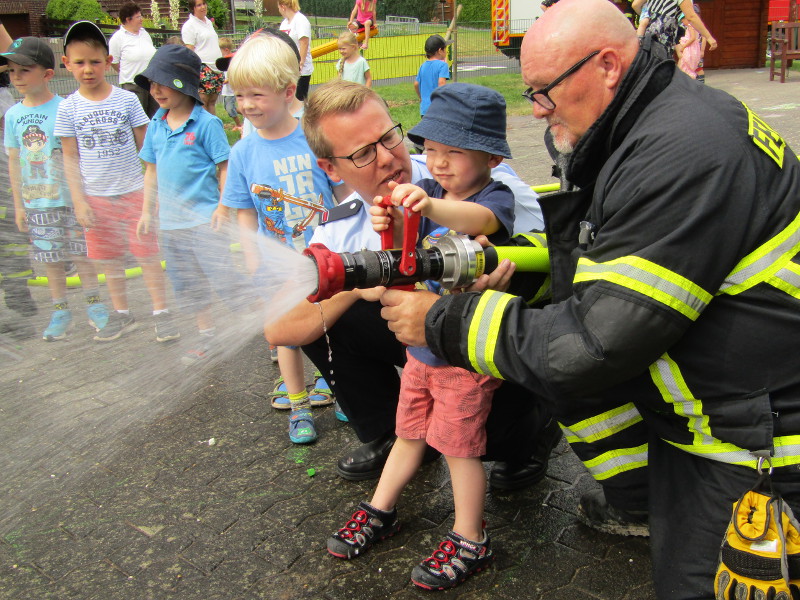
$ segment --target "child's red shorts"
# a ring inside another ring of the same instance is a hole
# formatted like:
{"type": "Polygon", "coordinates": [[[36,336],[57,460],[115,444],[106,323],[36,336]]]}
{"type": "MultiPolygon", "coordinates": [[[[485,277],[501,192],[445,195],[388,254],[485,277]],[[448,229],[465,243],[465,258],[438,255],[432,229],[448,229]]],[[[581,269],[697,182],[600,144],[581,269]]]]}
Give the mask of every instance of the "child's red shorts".
{"type": "Polygon", "coordinates": [[[447,366],[431,367],[419,361],[407,352],[407,362],[402,372],[400,398],[397,411],[396,432],[398,437],[406,439],[422,439],[446,456],[466,458],[480,457],[486,450],[486,440],[485,425],[490,408],[493,393],[503,381],[494,377],[481,375],[457,367],[447,366]]]}
{"type": "Polygon", "coordinates": [[[148,258],[159,253],[157,234],[152,224],[150,228],[150,233],[143,235],[141,240],[137,239],[136,230],[142,211],[143,189],[116,196],[87,196],[86,199],[94,214],[94,225],[85,231],[88,257],[92,259],[109,260],[123,257],[129,249],[136,258],[148,258]]]}

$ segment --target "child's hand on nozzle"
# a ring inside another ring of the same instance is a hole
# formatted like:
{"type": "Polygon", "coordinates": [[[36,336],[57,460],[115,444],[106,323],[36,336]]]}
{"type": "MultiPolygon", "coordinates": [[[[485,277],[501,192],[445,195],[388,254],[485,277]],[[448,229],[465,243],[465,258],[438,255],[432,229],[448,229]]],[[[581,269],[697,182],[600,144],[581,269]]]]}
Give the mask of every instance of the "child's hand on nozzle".
{"type": "Polygon", "coordinates": [[[395,206],[400,206],[409,208],[414,212],[420,213],[426,217],[433,205],[433,201],[423,189],[416,185],[407,183],[405,184],[399,184],[391,180],[388,185],[391,191],[390,200],[395,206]]]}
{"type": "Polygon", "coordinates": [[[397,222],[397,214],[390,215],[390,211],[397,213],[397,209],[393,208],[385,207],[381,205],[383,198],[382,196],[376,196],[373,200],[373,205],[368,209],[371,216],[371,220],[374,231],[379,232],[386,230],[393,218],[397,222]]]}

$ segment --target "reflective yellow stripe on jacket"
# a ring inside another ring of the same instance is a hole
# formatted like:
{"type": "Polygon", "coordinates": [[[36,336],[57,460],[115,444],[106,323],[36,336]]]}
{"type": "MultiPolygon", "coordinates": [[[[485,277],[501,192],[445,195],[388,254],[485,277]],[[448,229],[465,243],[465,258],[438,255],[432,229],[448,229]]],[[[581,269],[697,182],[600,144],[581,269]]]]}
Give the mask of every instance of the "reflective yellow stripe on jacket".
{"type": "Polygon", "coordinates": [[[786,266],[781,269],[773,276],[765,282],[800,300],[800,264],[789,261],[786,266]]]}
{"type": "MultiPolygon", "coordinates": [[[[650,373],[665,402],[673,406],[675,413],[686,418],[689,431],[693,434],[693,442],[689,444],[681,444],[668,440],[664,440],[674,446],[690,453],[717,461],[756,468],[757,460],[751,451],[715,438],[710,428],[708,415],[704,414],[702,400],[693,396],[676,362],[666,353],[650,367],[650,373]]],[[[772,439],[775,453],[771,463],[776,467],[786,466],[800,463],[800,436],[785,436],[772,439]]]]}
{"type": "MultiPolygon", "coordinates": [[[[542,248],[547,248],[547,243],[546,234],[539,232],[531,232],[527,233],[521,233],[514,236],[515,237],[520,237],[528,241],[533,247],[542,248]]],[[[551,292],[551,275],[548,273],[541,285],[532,298],[527,301],[527,305],[532,305],[548,296],[551,292]]]]}
{"type": "Polygon", "coordinates": [[[718,293],[733,295],[743,292],[763,282],[771,282],[770,279],[784,269],[789,268],[790,260],[800,252],[800,213],[792,222],[778,234],[743,258],[726,278],[718,293]]]}
{"type": "Polygon", "coordinates": [[[644,444],[640,446],[632,448],[624,448],[612,450],[602,454],[594,458],[583,462],[595,480],[601,481],[628,471],[638,468],[646,467],[648,459],[648,445],[644,444]]]}
{"type": "Polygon", "coordinates": [[[596,263],[586,258],[579,259],[573,283],[577,283],[598,280],[607,281],[638,292],[679,312],[692,320],[696,320],[714,296],[691,281],[680,275],[646,259],[634,256],[625,256],[603,263],[596,263]]]}
{"type": "Polygon", "coordinates": [[[568,442],[573,443],[578,442],[591,443],[611,436],[643,420],[640,414],[632,402],[623,405],[568,426],[561,425],[568,442]]]}
{"type": "MultiPolygon", "coordinates": [[[[570,444],[581,443],[592,443],[611,437],[633,425],[642,421],[640,413],[631,402],[573,424],[561,426],[567,440],[570,444]]],[[[583,461],[588,470],[596,480],[604,480],[624,472],[647,466],[647,443],[633,448],[618,448],[601,454],[589,460],[583,461]]]]}
{"type": "Polygon", "coordinates": [[[477,372],[484,375],[491,375],[498,378],[502,377],[495,365],[494,354],[504,311],[506,306],[515,296],[495,291],[489,290],[482,294],[470,323],[468,335],[468,360],[477,372]]]}

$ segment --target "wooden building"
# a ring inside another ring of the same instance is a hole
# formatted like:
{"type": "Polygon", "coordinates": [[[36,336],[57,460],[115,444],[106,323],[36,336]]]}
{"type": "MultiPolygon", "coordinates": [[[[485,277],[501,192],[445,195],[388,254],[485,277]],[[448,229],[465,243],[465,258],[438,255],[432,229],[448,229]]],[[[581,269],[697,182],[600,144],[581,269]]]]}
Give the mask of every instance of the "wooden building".
{"type": "Polygon", "coordinates": [[[767,43],[767,25],[769,6],[769,0],[696,0],[700,8],[702,19],[719,44],[717,50],[705,54],[705,68],[752,68],[765,67],[767,43]]]}

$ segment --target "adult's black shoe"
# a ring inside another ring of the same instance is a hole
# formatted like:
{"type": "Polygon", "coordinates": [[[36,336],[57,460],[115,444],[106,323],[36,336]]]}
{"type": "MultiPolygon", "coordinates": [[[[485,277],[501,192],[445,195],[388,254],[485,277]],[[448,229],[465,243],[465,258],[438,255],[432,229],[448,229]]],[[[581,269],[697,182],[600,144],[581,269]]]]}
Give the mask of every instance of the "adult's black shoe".
{"type": "Polygon", "coordinates": [[[578,519],[583,523],[592,528],[605,533],[627,536],[634,536],[649,537],[648,512],[643,510],[624,510],[616,508],[606,501],[602,488],[596,488],[582,495],[578,508],[578,519]]]}
{"type": "Polygon", "coordinates": [[[336,469],[338,474],[345,479],[355,481],[374,479],[379,477],[396,439],[395,434],[391,433],[360,446],[338,460],[336,469]]]}
{"type": "Polygon", "coordinates": [[[533,453],[525,462],[495,462],[490,473],[489,482],[492,488],[503,490],[516,490],[525,488],[535,484],[542,480],[546,474],[551,451],[556,447],[562,437],[562,433],[557,421],[551,420],[540,434],[533,453]]]}
{"type": "MultiPolygon", "coordinates": [[[[353,452],[339,459],[337,466],[337,473],[345,479],[356,481],[375,479],[379,477],[396,439],[395,435],[391,434],[356,448],[353,452]]],[[[436,460],[441,456],[440,452],[427,445],[423,458],[423,464],[427,464],[436,460]]]]}

